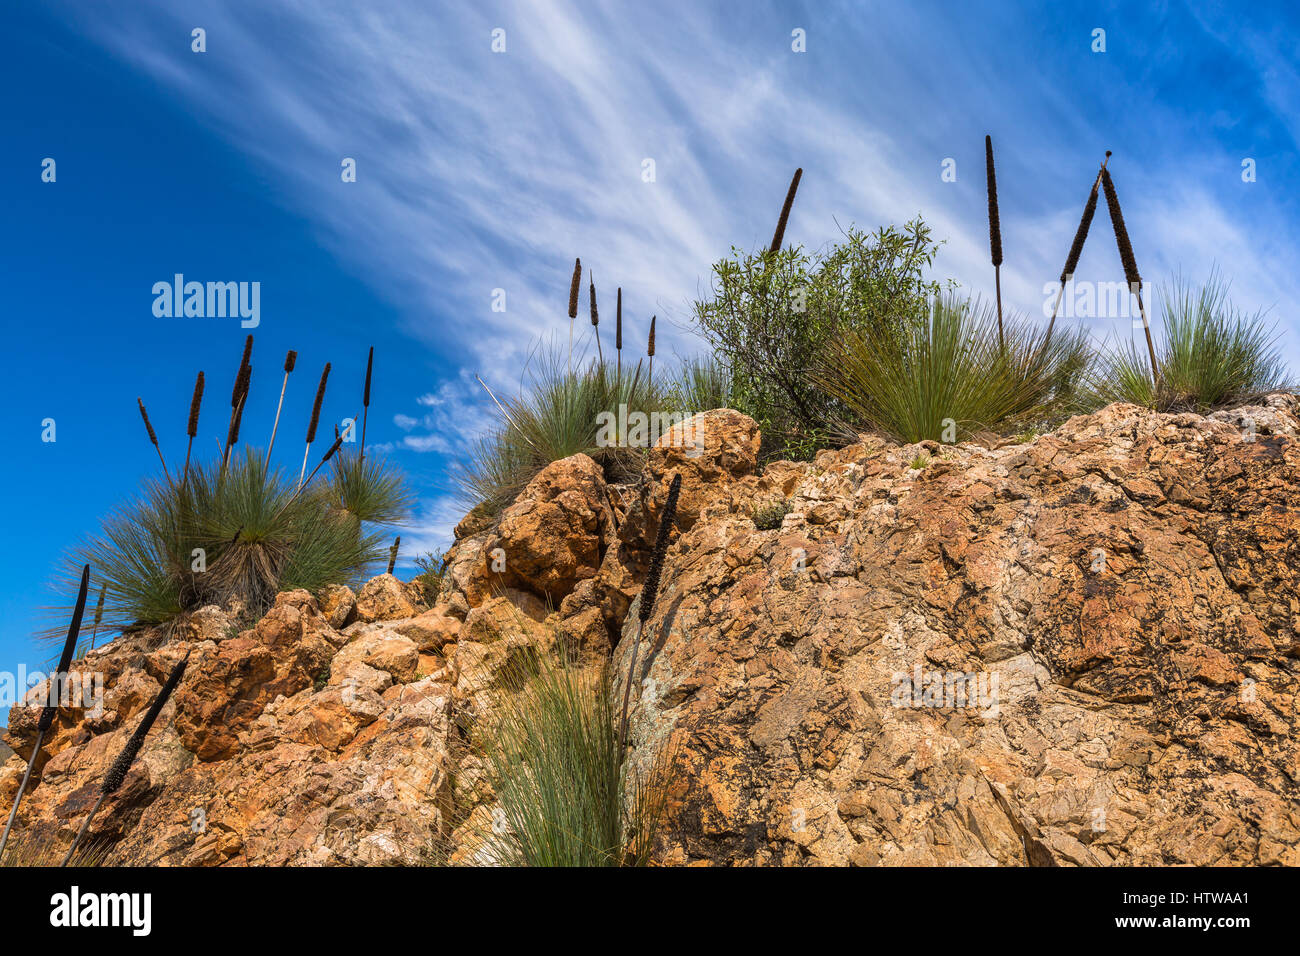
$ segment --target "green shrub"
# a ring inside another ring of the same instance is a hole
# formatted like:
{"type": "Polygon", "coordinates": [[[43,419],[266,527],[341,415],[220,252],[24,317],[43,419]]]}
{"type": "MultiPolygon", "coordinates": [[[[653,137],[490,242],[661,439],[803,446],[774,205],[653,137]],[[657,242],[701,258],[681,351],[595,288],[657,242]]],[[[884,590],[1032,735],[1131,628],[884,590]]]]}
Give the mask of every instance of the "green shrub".
{"type": "Polygon", "coordinates": [[[442,551],[424,553],[414,558],[414,562],[421,572],[415,579],[421,586],[425,602],[431,604],[435,603],[440,591],[447,564],[447,557],[442,551]]]}
{"type": "Polygon", "coordinates": [[[1129,341],[1104,353],[1089,381],[1089,399],[1093,408],[1121,400],[1163,410],[1179,409],[1203,410],[1241,402],[1258,395],[1288,387],[1285,365],[1278,352],[1273,327],[1265,323],[1263,313],[1245,314],[1234,308],[1227,298],[1227,287],[1215,274],[1203,285],[1195,288],[1178,276],[1161,288],[1161,325],[1164,333],[1156,348],[1161,380],[1158,388],[1153,380],[1146,350],[1129,341]]]}
{"type": "Polygon", "coordinates": [[[490,777],[506,826],[486,839],[485,856],[498,864],[524,866],[638,866],[648,862],[656,825],[663,808],[662,788],[634,782],[626,786],[617,740],[608,669],[596,675],[550,662],[539,662],[536,673],[522,676],[519,693],[504,696],[483,731],[482,742],[490,777]]]}
{"type": "Polygon", "coordinates": [[[731,376],[734,407],[756,419],[764,435],[763,457],[805,458],[828,441],[835,423],[844,417],[845,409],[821,387],[814,375],[833,342],[846,332],[867,336],[882,334],[922,310],[926,299],[939,289],[923,277],[939,247],[920,218],[899,229],[891,225],[872,234],[849,228],[843,242],[813,256],[798,247],[748,254],[733,248],[731,257],[715,264],[711,299],[695,303],[695,323],[731,376]]]}
{"type": "Polygon", "coordinates": [[[1023,419],[1055,415],[1072,402],[1091,358],[1083,331],[1055,329],[1050,336],[1014,316],[1004,322],[1005,348],[999,348],[996,311],[950,293],[935,297],[921,316],[902,319],[898,325],[867,332],[845,331],[830,347],[818,380],[846,407],[848,425],[865,426],[908,444],[928,440],[952,443],[980,430],[1006,428],[1023,419]]]}
{"type": "Polygon", "coordinates": [[[758,530],[774,530],[780,528],[785,517],[793,510],[787,500],[773,503],[756,508],[753,513],[752,520],[758,530]]]}

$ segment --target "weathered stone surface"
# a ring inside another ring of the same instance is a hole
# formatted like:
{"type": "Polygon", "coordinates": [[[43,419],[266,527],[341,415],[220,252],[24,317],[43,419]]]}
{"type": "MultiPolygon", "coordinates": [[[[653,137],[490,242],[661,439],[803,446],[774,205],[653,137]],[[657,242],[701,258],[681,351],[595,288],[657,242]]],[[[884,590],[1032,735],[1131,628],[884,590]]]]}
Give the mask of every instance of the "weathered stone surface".
{"type": "Polygon", "coordinates": [[[594,577],[599,566],[606,534],[612,530],[613,521],[602,470],[590,457],[580,454],[550,464],[532,479],[517,500],[504,511],[485,548],[490,558],[498,548],[504,561],[504,571],[499,574],[500,586],[521,588],[558,605],[579,581],[594,577]]]}
{"type": "Polygon", "coordinates": [[[414,641],[395,632],[384,629],[375,629],[359,633],[335,655],[331,664],[331,682],[335,682],[341,672],[350,662],[360,662],[378,670],[388,672],[397,683],[406,683],[414,678],[418,664],[418,647],[414,641]]]}
{"type": "Polygon", "coordinates": [[[385,574],[373,578],[365,584],[356,600],[355,619],[367,623],[409,618],[416,614],[417,610],[403,584],[391,575],[385,574]]]}
{"type": "Polygon", "coordinates": [[[395,632],[412,640],[421,652],[440,650],[445,644],[455,641],[461,627],[461,621],[449,613],[445,605],[435,607],[405,622],[395,624],[393,628],[395,632]]]}
{"type": "MultiPolygon", "coordinates": [[[[1300,450],[1290,403],[1268,402],[1280,418],[1249,441],[1228,416],[1158,415],[1120,404],[1075,420],[1027,445],[935,447],[929,467],[911,470],[917,446],[860,445],[821,454],[813,465],[784,465],[731,485],[672,547],[633,686],[635,760],[645,770],[659,753],[671,752],[671,815],[659,849],[663,860],[676,863],[1149,865],[1300,864],[1300,810],[1295,651],[1300,575],[1300,450]],[[746,507],[776,492],[787,497],[798,518],[771,532],[754,529],[746,507]],[[935,674],[970,675],[992,693],[972,701],[923,692],[935,674]],[[919,668],[921,691],[907,691],[919,668]]],[[[629,615],[616,656],[616,674],[629,665],[635,614],[629,615]]]]}
{"type": "MultiPolygon", "coordinates": [[[[756,470],[761,437],[757,424],[747,416],[731,409],[719,409],[696,415],[664,432],[650,451],[646,471],[655,486],[654,500],[661,503],[673,476],[679,474],[683,477],[678,506],[678,528],[689,530],[707,504],[714,500],[719,490],[731,482],[749,476],[756,470]]],[[[651,508],[655,515],[654,522],[657,526],[657,508],[651,508]]]]}
{"type": "Polygon", "coordinates": [[[448,554],[443,580],[443,592],[446,596],[447,613],[462,620],[469,609],[480,604],[500,586],[500,575],[490,571],[489,559],[485,548],[492,535],[486,532],[458,541],[448,554]]]}
{"type": "Polygon", "coordinates": [[[330,626],[336,630],[341,630],[350,624],[355,620],[356,606],[356,597],[351,589],[343,585],[331,585],[320,594],[320,608],[330,626]]]}
{"type": "MultiPolygon", "coordinates": [[[[631,656],[640,589],[668,478],[681,468],[691,512],[673,537],[654,611],[641,641],[633,689],[632,761],[644,773],[666,754],[670,811],[657,850],[661,862],[687,864],[1300,865],[1300,739],[1297,735],[1300,644],[1300,429],[1294,398],[1270,396],[1247,413],[1160,415],[1117,404],[1031,441],[899,446],[878,439],[753,471],[757,432],[725,410],[701,460],[655,453],[641,482],[606,489],[602,499],[536,490],[518,501],[520,526],[582,528],[583,541],[535,543],[529,580],[490,581],[485,548],[498,532],[481,530],[457,541],[439,604],[425,612],[400,582],[383,575],[351,594],[286,592],[257,624],[237,632],[238,610],[203,609],[168,636],[135,630],[73,665],[104,676],[104,713],[61,707],[18,819],[22,831],[66,846],[94,801],[101,779],[172,666],[188,650],[191,665],[119,792],[101,810],[91,834],[111,845],[108,863],[179,865],[345,865],[440,860],[483,865],[483,837],[502,826],[476,727],[516,694],[535,656],[563,651],[586,666],[604,665],[613,635],[617,696],[631,656]],[[561,554],[568,593],[548,606],[542,554],[561,554]],[[757,529],[755,507],[780,500],[792,509],[777,529],[757,529]]],[[[0,765],[0,806],[8,806],[34,740],[38,707],[12,708],[7,739],[17,752],[0,765]]],[[[593,472],[571,459],[554,486],[599,487],[593,472]]]]}

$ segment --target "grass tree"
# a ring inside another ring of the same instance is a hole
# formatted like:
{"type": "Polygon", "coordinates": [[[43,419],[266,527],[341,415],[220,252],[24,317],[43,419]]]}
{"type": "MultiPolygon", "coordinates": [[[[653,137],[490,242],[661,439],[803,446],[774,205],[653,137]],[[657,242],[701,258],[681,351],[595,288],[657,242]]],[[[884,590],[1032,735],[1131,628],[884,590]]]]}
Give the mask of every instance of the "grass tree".
{"type": "Polygon", "coordinates": [[[926,312],[899,325],[863,332],[845,331],[830,348],[817,379],[847,409],[846,424],[855,427],[866,427],[906,443],[929,440],[950,442],[979,430],[1011,427],[1023,419],[1058,413],[1078,389],[1091,357],[1086,337],[1081,331],[1047,334],[1014,317],[1004,323],[1004,344],[997,346],[997,318],[995,310],[951,293],[933,298],[926,312]]]}
{"type": "MultiPolygon", "coordinates": [[[[265,453],[251,446],[237,446],[238,422],[246,404],[251,368],[246,350],[232,395],[234,413],[226,446],[214,461],[191,460],[179,485],[165,477],[145,477],[137,494],[108,512],[99,531],[69,553],[66,565],[69,575],[92,563],[102,583],[102,606],[95,615],[110,629],[122,630],[138,624],[170,627],[204,605],[214,604],[256,615],[269,607],[280,590],[300,587],[315,591],[329,584],[353,583],[375,565],[382,566],[387,553],[380,527],[404,522],[413,503],[401,474],[381,457],[343,450],[344,437],[337,437],[310,474],[293,475],[270,463],[265,453]]],[[[326,363],[312,411],[311,439],[319,422],[329,367],[326,363]]],[[[197,385],[187,432],[193,441],[201,385],[197,385]]]]}
{"type": "Polygon", "coordinates": [[[1128,341],[1103,352],[1087,383],[1091,406],[1123,401],[1166,410],[1205,410],[1242,401],[1291,386],[1285,364],[1277,348],[1276,332],[1261,312],[1245,313],[1233,306],[1228,297],[1228,287],[1215,272],[1203,285],[1195,285],[1178,276],[1161,287],[1160,299],[1162,336],[1158,345],[1151,346],[1154,360],[1128,341]]]}

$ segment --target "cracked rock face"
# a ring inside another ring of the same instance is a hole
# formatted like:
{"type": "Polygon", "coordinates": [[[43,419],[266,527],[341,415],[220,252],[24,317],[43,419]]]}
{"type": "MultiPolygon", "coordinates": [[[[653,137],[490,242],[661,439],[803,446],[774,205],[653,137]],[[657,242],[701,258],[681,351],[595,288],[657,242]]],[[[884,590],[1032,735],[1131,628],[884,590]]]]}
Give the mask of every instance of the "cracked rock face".
{"type": "MultiPolygon", "coordinates": [[[[241,631],[221,608],[202,608],[167,638],[145,631],[124,635],[73,666],[103,675],[103,712],[60,709],[18,817],[22,832],[66,847],[95,799],[100,781],[177,660],[190,649],[190,665],[124,783],[98,814],[89,836],[109,847],[109,865],[319,865],[480,861],[481,834],[500,825],[473,728],[514,691],[515,666],[562,647],[583,666],[613,664],[619,701],[635,640],[639,595],[671,475],[683,474],[683,508],[639,653],[632,691],[631,760],[637,773],[667,768],[668,812],[656,850],[664,864],[1300,865],[1300,686],[1300,425],[1295,397],[1272,395],[1253,406],[1209,415],[1159,415],[1121,404],[1075,419],[1030,443],[899,446],[874,437],[804,462],[757,467],[758,429],[729,409],[699,415],[702,452],[668,441],[650,452],[639,482],[609,486],[586,455],[553,463],[495,523],[478,518],[452,548],[438,601],[426,608],[418,590],[382,574],[358,590],[287,591],[255,626],[241,631]],[[777,502],[789,508],[777,527],[759,531],[754,513],[777,502]]],[[[7,739],[17,752],[0,761],[0,807],[9,807],[34,741],[39,707],[12,707],[7,739]]]]}
{"type": "MultiPolygon", "coordinates": [[[[671,548],[633,683],[635,762],[644,773],[659,758],[670,766],[670,816],[658,847],[663,862],[731,864],[1300,865],[1300,742],[1296,735],[1300,612],[1300,461],[1295,398],[1272,395],[1264,405],[1238,413],[1162,415],[1116,404],[1024,445],[937,447],[928,468],[910,470],[918,449],[871,441],[819,455],[813,464],[780,463],[725,488],[671,548]],[[750,518],[754,505],[776,497],[793,507],[778,530],[758,531],[750,518]]],[[[616,653],[616,674],[626,673],[637,615],[629,612],[616,653]]]]}

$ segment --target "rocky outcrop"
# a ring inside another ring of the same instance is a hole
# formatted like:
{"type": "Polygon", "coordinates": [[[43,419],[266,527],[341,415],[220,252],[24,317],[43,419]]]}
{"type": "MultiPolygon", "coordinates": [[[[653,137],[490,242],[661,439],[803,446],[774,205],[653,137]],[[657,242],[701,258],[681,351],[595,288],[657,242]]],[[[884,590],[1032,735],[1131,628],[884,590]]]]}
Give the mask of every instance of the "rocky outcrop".
{"type": "MultiPolygon", "coordinates": [[[[718,494],[671,549],[633,684],[635,759],[643,773],[658,759],[668,760],[672,807],[660,849],[663,862],[731,864],[1300,865],[1300,742],[1296,735],[1300,559],[1300,464],[1295,399],[1271,398],[1267,427],[1243,427],[1240,415],[1158,415],[1122,404],[1068,422],[1055,433],[1021,445],[901,448],[873,440],[819,455],[811,465],[776,465],[718,494]],[[750,520],[754,504],[775,498],[792,508],[779,529],[759,531],[750,520]],[[932,460],[923,470],[909,468],[921,450],[932,460]]],[[[619,672],[627,668],[634,630],[628,623],[616,657],[619,672]]]]}
{"type": "MultiPolygon", "coordinates": [[[[120,639],[88,656],[76,669],[110,674],[103,715],[96,719],[64,710],[42,752],[48,755],[20,813],[25,831],[56,844],[67,842],[97,797],[99,784],[173,664],[189,647],[192,653],[185,677],[163,712],[125,783],[96,818],[89,837],[112,846],[107,863],[166,865],[222,865],[351,864],[419,861],[435,848],[450,824],[453,761],[451,720],[454,673],[443,656],[383,623],[358,622],[336,631],[338,604],[324,608],[306,591],[285,592],[254,628],[239,632],[226,621],[221,640],[158,642],[147,632],[120,639]]],[[[37,709],[16,707],[11,713],[9,735],[22,758],[29,757],[37,709]]],[[[391,578],[384,576],[369,583],[362,594],[391,594],[391,578]]],[[[4,767],[8,776],[22,767],[17,757],[4,767]]],[[[206,617],[225,617],[217,607],[204,611],[206,617]]]]}
{"type": "Polygon", "coordinates": [[[602,469],[590,457],[580,454],[549,464],[531,481],[514,503],[505,509],[494,531],[484,545],[498,586],[519,588],[558,605],[579,582],[596,576],[608,531],[612,529],[613,519],[602,469]]]}
{"type": "MultiPolygon", "coordinates": [[[[1027,443],[898,446],[873,437],[805,462],[757,466],[758,428],[733,410],[710,411],[661,438],[636,482],[611,485],[586,455],[552,463],[496,521],[477,511],[459,525],[436,603],[387,574],[352,589],[286,592],[256,625],[240,630],[226,610],[205,607],[167,635],[141,631],[119,638],[75,666],[104,675],[104,712],[61,711],[19,816],[24,832],[66,844],[96,797],[98,784],[174,663],[189,650],[189,668],[121,789],[97,816],[91,835],[111,846],[108,863],[179,865],[319,865],[477,861],[482,832],[499,824],[474,731],[539,654],[616,668],[618,696],[637,636],[635,611],[670,478],[683,476],[679,516],[632,685],[632,762],[638,774],[667,769],[668,813],[656,853],[662,864],[884,864],[1071,865],[1300,863],[1300,748],[1296,736],[1300,617],[1300,519],[1291,504],[1300,488],[1300,422],[1294,397],[1273,395],[1257,406],[1203,417],[1112,406],[1027,443]]],[[[36,708],[13,707],[7,737],[18,751],[0,766],[0,806],[8,807],[35,736],[36,708]]]]}

